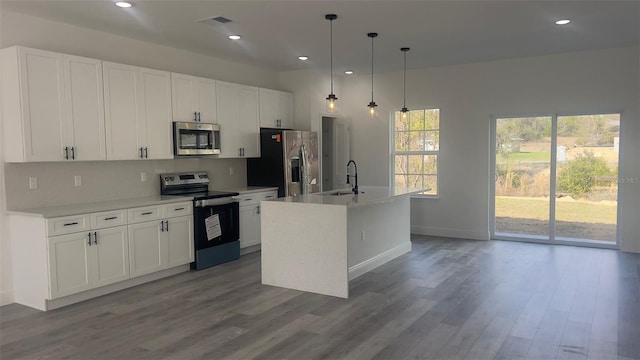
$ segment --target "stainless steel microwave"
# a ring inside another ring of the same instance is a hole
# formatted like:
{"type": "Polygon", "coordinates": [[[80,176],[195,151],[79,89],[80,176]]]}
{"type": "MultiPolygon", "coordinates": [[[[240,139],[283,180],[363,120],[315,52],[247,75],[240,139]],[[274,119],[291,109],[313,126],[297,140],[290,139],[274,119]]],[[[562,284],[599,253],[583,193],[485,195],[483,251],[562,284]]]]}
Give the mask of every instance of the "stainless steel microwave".
{"type": "Polygon", "coordinates": [[[189,122],[174,122],[173,130],[174,136],[174,155],[179,156],[199,156],[220,154],[221,149],[220,144],[220,126],[217,124],[189,122]]]}

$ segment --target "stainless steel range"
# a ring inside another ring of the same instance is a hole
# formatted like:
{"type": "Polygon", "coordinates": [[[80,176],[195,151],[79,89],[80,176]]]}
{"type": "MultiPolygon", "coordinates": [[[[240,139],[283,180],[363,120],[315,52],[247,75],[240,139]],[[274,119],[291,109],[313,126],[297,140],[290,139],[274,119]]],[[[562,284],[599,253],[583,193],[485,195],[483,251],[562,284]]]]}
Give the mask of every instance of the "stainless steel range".
{"type": "Polygon", "coordinates": [[[193,197],[194,207],[194,222],[195,262],[191,264],[191,268],[199,270],[237,259],[239,258],[239,204],[235,197],[240,194],[233,192],[209,191],[208,187],[210,182],[208,175],[206,171],[188,172],[160,174],[161,195],[176,195],[193,197]]]}

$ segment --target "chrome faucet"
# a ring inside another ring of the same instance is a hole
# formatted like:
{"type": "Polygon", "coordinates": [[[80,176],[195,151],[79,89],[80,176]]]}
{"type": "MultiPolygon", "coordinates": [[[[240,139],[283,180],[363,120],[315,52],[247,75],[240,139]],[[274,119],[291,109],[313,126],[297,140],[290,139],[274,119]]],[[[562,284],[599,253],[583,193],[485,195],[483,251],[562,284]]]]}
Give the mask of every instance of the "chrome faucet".
{"type": "Polygon", "coordinates": [[[350,184],[350,176],[353,176],[355,179],[355,185],[352,189],[352,190],[354,194],[358,194],[358,182],[357,165],[355,161],[353,160],[349,160],[349,161],[347,164],[347,184],[350,184]],[[349,172],[349,167],[352,162],[355,168],[355,175],[350,175],[349,172]]]}

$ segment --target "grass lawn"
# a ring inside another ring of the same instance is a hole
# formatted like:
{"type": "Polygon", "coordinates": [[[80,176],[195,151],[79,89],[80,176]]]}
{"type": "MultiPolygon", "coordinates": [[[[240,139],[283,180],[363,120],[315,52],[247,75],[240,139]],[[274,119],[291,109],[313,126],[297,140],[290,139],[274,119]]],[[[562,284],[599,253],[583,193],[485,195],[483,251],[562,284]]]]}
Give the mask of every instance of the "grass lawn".
{"type": "MultiPolygon", "coordinates": [[[[616,224],[616,219],[617,207],[615,202],[611,201],[594,201],[574,200],[570,198],[560,198],[556,200],[556,221],[587,223],[612,224],[616,224]]],[[[549,214],[549,198],[538,198],[496,196],[496,217],[503,217],[544,220],[548,220],[549,214]]]]}
{"type": "MultiPolygon", "coordinates": [[[[514,153],[510,154],[508,158],[512,161],[519,162],[533,162],[550,161],[550,152],[520,152],[518,153],[514,153]]],[[[498,164],[503,164],[506,162],[507,158],[501,155],[497,155],[496,160],[498,164]]]]}

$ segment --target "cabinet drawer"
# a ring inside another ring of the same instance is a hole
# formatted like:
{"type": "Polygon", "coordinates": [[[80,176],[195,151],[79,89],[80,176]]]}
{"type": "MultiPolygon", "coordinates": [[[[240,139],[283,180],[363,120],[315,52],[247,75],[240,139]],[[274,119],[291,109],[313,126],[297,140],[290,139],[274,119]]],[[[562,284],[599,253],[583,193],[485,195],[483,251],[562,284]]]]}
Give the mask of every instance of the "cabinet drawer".
{"type": "Polygon", "coordinates": [[[67,234],[84,231],[88,231],[90,228],[90,215],[75,215],[69,216],[56,218],[52,218],[47,220],[47,232],[48,236],[60,235],[67,234]]]}
{"type": "Polygon", "coordinates": [[[193,202],[184,202],[183,203],[179,203],[171,204],[166,205],[166,217],[176,217],[181,216],[193,214],[192,213],[193,202]]]}
{"type": "Polygon", "coordinates": [[[245,195],[241,195],[236,198],[239,200],[239,205],[240,207],[244,206],[248,206],[258,204],[260,200],[259,199],[258,194],[249,194],[245,195]]]}
{"type": "Polygon", "coordinates": [[[278,192],[273,191],[267,192],[266,192],[258,194],[261,201],[266,200],[273,200],[278,198],[277,193],[278,192]]]}
{"type": "Polygon", "coordinates": [[[154,220],[158,220],[163,218],[163,211],[164,205],[154,205],[156,206],[151,206],[129,209],[127,214],[128,218],[128,223],[131,224],[144,222],[154,220]]]}
{"type": "Polygon", "coordinates": [[[126,210],[112,210],[114,211],[109,211],[91,214],[91,228],[94,229],[106,228],[111,227],[125,225],[127,224],[127,214],[126,210]]]}

